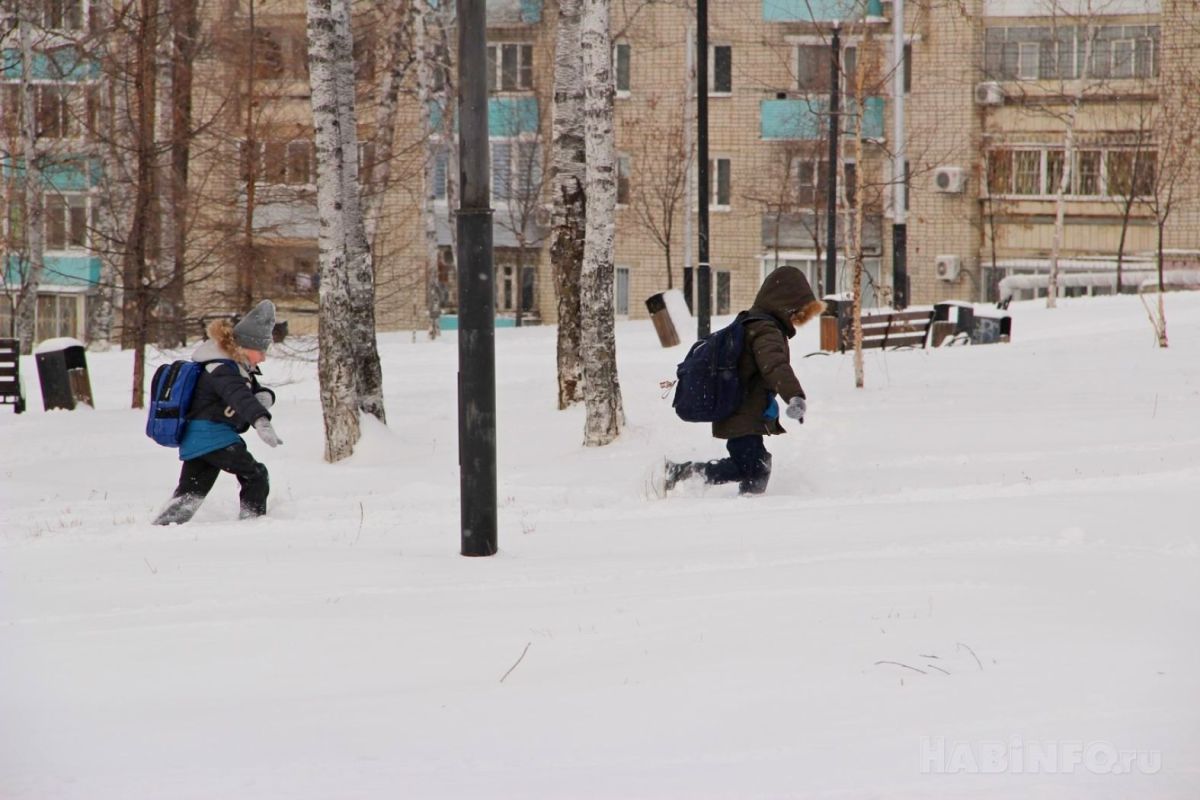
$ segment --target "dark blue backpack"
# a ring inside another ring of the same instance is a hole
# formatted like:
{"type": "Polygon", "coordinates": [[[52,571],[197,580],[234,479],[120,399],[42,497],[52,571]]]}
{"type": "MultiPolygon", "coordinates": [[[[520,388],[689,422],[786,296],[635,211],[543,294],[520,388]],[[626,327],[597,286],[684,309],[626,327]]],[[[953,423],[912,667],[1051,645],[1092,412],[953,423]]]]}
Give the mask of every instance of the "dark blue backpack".
{"type": "Polygon", "coordinates": [[[741,384],[738,367],[745,340],[744,323],[754,320],[777,322],[772,316],[754,312],[741,312],[729,325],[696,342],[677,368],[677,380],[673,405],[677,414],[682,420],[692,422],[715,422],[723,420],[734,414],[744,399],[745,389],[741,384]]]}
{"type": "MultiPolygon", "coordinates": [[[[207,365],[213,361],[199,362],[187,360],[178,360],[158,367],[152,379],[151,393],[146,430],[146,434],[157,443],[169,447],[180,447],[192,399],[197,381],[207,365]]],[[[216,358],[216,361],[236,367],[232,360],[216,358]]]]}

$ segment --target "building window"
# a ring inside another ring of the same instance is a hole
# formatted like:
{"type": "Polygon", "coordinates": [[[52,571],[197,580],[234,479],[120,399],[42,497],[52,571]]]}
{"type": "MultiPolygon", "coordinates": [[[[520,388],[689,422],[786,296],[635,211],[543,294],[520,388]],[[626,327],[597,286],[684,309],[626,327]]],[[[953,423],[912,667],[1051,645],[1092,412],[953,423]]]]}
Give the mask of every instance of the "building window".
{"type": "MultiPolygon", "coordinates": [[[[828,190],[828,161],[822,157],[817,159],[801,159],[796,162],[797,205],[802,208],[824,210],[827,204],[828,190]]],[[[849,161],[844,164],[844,172],[838,188],[841,201],[852,205],[854,201],[856,167],[854,162],[849,161]]]]}
{"type": "MultiPolygon", "coordinates": [[[[97,86],[89,83],[38,83],[34,87],[35,125],[36,137],[44,139],[65,139],[89,136],[95,130],[98,99],[97,86]]],[[[3,83],[2,108],[13,113],[0,113],[3,123],[0,127],[10,136],[20,136],[20,122],[21,94],[19,85],[15,83],[3,83]]]]}
{"type": "Polygon", "coordinates": [[[800,92],[827,94],[830,90],[831,67],[830,62],[830,47],[822,45],[800,45],[796,48],[797,54],[797,88],[800,92]]]}
{"type": "Polygon", "coordinates": [[[630,282],[630,267],[616,267],[614,275],[615,280],[614,293],[614,313],[618,316],[628,316],[629,312],[630,282]]]}
{"type": "Polygon", "coordinates": [[[823,160],[803,159],[796,164],[797,182],[797,204],[804,208],[814,208],[823,207],[827,193],[828,177],[827,162],[823,160]]]}
{"type": "Polygon", "coordinates": [[[492,188],[494,200],[501,201],[530,202],[540,196],[542,180],[541,149],[537,142],[517,139],[499,139],[491,141],[492,169],[492,188]]]}
{"type": "Polygon", "coordinates": [[[41,0],[42,6],[42,26],[49,30],[77,31],[84,30],[85,8],[84,0],[41,0]]]}
{"type": "Polygon", "coordinates": [[[88,197],[83,194],[58,194],[47,196],[45,200],[45,246],[47,250],[56,251],[87,250],[88,197]]]}
{"type": "Polygon", "coordinates": [[[444,149],[435,155],[432,171],[432,183],[433,199],[440,201],[446,201],[447,197],[447,180],[449,164],[449,154],[444,149]]]}
{"type": "Polygon", "coordinates": [[[991,27],[985,31],[985,73],[990,80],[1031,80],[1089,78],[1149,78],[1159,76],[1160,27],[1155,25],[1105,25],[1091,28],[1091,64],[1083,64],[1088,45],[1084,38],[1089,29],[1081,27],[991,27]]]}
{"type": "Polygon", "coordinates": [[[303,186],[312,184],[315,172],[314,147],[312,142],[307,140],[267,141],[254,143],[253,154],[245,142],[241,144],[243,180],[252,174],[256,177],[256,183],[267,185],[290,185],[303,186]]]}
{"type": "Polygon", "coordinates": [[[1118,197],[1146,197],[1153,196],[1155,191],[1157,164],[1157,154],[1152,151],[1143,151],[1124,150],[1106,152],[1106,186],[1108,195],[1118,197]]]}
{"type": "Polygon", "coordinates": [[[489,45],[487,49],[487,76],[489,92],[506,91],[520,91],[532,89],[533,61],[533,45],[505,43],[489,45]]]}
{"type": "Polygon", "coordinates": [[[617,199],[616,201],[618,205],[629,205],[631,194],[630,182],[631,174],[631,159],[629,155],[625,154],[618,154],[617,161],[617,199]]]}
{"type": "MultiPolygon", "coordinates": [[[[1152,150],[1116,149],[1109,150],[1085,149],[1075,151],[1067,194],[1073,197],[1089,198],[1112,197],[1151,197],[1155,190],[1157,167],[1157,153],[1152,150]]],[[[1061,148],[1038,149],[995,149],[987,154],[988,193],[993,196],[1052,196],[1057,193],[1063,174],[1066,152],[1061,148]]]]}
{"type": "Polygon", "coordinates": [[[1042,186],[1042,150],[1019,150],[1013,152],[1013,193],[1020,195],[1039,195],[1043,193],[1042,186]]]}
{"type": "Polygon", "coordinates": [[[70,294],[66,295],[39,294],[36,306],[36,337],[38,341],[65,336],[76,337],[79,333],[79,308],[81,295],[70,294]]]}
{"type": "Polygon", "coordinates": [[[731,207],[731,158],[716,158],[709,161],[709,172],[712,183],[712,192],[710,198],[710,207],[727,210],[731,207]]]}
{"type": "Polygon", "coordinates": [[[614,49],[614,60],[615,88],[618,96],[628,96],[631,90],[630,70],[631,66],[631,46],[627,43],[617,43],[614,49]]]}
{"type": "Polygon", "coordinates": [[[1101,196],[1101,151],[1088,150],[1076,152],[1076,167],[1073,178],[1075,185],[1075,193],[1084,196],[1101,196]]]}
{"type": "Polygon", "coordinates": [[[716,271],[715,294],[715,314],[720,315],[727,315],[731,313],[731,272],[723,270],[716,271]]]}
{"type": "Polygon", "coordinates": [[[903,47],[903,91],[905,95],[910,94],[912,89],[912,78],[913,70],[912,66],[913,52],[912,43],[906,43],[903,47]]]}
{"type": "Polygon", "coordinates": [[[840,66],[842,73],[842,87],[843,93],[847,96],[852,96],[856,90],[857,86],[857,46],[848,46],[843,49],[840,66]]]}
{"type": "Polygon", "coordinates": [[[732,93],[732,47],[728,45],[711,45],[709,57],[709,95],[727,95],[732,93]]]}

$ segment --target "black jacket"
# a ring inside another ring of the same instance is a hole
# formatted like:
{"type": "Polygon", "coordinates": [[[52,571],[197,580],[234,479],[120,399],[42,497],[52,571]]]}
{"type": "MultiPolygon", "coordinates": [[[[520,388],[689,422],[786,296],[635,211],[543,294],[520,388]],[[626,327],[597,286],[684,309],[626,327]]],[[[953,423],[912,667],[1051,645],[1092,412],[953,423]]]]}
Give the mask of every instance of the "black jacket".
{"type": "Polygon", "coordinates": [[[205,420],[229,424],[239,433],[245,432],[261,417],[271,418],[270,412],[254,395],[260,392],[268,392],[274,401],[274,392],[257,382],[257,367],[252,371],[244,365],[235,361],[211,339],[198,346],[191,360],[201,362],[209,362],[197,382],[188,416],[188,420],[205,420]]]}

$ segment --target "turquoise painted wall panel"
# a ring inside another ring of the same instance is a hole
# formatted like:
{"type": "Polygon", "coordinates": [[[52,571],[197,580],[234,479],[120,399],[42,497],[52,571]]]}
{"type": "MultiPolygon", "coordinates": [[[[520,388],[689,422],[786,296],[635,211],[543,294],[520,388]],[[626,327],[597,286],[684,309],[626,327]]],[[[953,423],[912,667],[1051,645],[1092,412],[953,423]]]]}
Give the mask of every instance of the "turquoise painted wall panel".
{"type": "MultiPolygon", "coordinates": [[[[508,138],[523,134],[536,134],[538,130],[539,114],[538,98],[531,96],[489,97],[488,106],[489,137],[508,138]]],[[[436,130],[440,130],[443,123],[443,112],[441,107],[431,100],[427,107],[431,125],[436,130]]],[[[455,127],[456,133],[458,128],[456,119],[455,127]]]]}
{"type": "MultiPolygon", "coordinates": [[[[86,191],[91,187],[99,184],[101,175],[101,165],[99,159],[93,158],[72,160],[64,160],[42,166],[43,182],[50,188],[62,192],[86,191]]],[[[5,176],[19,179],[24,171],[24,163],[22,159],[13,159],[5,158],[0,161],[5,176]]]]}
{"type": "MultiPolygon", "coordinates": [[[[762,101],[761,114],[761,138],[808,140],[819,139],[825,136],[828,126],[828,100],[822,97],[762,101]]],[[[864,101],[863,136],[868,139],[882,139],[884,135],[884,98],[872,97],[864,101]]],[[[842,125],[842,135],[852,134],[857,106],[852,99],[845,104],[842,125]]]]}
{"type": "Polygon", "coordinates": [[[793,22],[830,21],[856,19],[863,15],[864,5],[863,0],[763,0],[762,12],[764,22],[793,22]]]}
{"type": "Polygon", "coordinates": [[[537,98],[532,96],[517,96],[513,97],[494,97],[489,99],[489,135],[493,137],[514,137],[520,134],[535,134],[538,130],[539,110],[537,98]]]}
{"type": "Polygon", "coordinates": [[[761,120],[761,138],[765,140],[776,139],[820,139],[827,119],[825,115],[827,100],[799,98],[797,99],[770,99],[762,101],[760,110],[761,120]]]}
{"type": "MultiPolygon", "coordinates": [[[[53,52],[39,52],[34,54],[32,70],[35,79],[73,82],[97,79],[100,71],[98,62],[84,57],[73,48],[62,48],[53,52]]],[[[0,72],[5,80],[21,80],[21,63],[19,51],[15,49],[6,49],[0,52],[0,72]]]]}
{"type": "MultiPolygon", "coordinates": [[[[78,255],[46,255],[41,283],[42,288],[49,289],[57,287],[72,288],[95,285],[99,282],[101,264],[99,257],[83,253],[78,255]]],[[[6,282],[13,286],[22,284],[22,275],[16,256],[9,255],[6,260],[6,282]]]]}

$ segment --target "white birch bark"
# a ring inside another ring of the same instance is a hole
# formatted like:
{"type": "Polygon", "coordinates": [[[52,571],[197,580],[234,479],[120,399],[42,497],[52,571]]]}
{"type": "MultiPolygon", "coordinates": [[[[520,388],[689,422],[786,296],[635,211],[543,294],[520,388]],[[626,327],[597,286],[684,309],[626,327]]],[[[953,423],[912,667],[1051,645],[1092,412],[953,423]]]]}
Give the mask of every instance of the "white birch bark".
{"type": "Polygon", "coordinates": [[[376,340],[374,268],[364,220],[359,169],[359,154],[357,130],[355,67],[350,19],[350,0],[332,0],[330,6],[334,23],[333,49],[339,138],[343,168],[340,174],[342,199],[339,211],[344,215],[344,241],[349,300],[349,337],[354,356],[354,372],[359,409],[386,423],[382,382],[382,373],[376,340]]]}
{"type": "Polygon", "coordinates": [[[38,292],[44,267],[45,235],[44,192],[37,145],[35,86],[33,82],[33,20],[39,8],[38,0],[23,0],[18,7],[18,34],[20,53],[20,90],[22,106],[21,145],[24,168],[25,240],[26,264],[16,310],[16,332],[21,354],[31,353],[35,334],[35,318],[38,292]]]}
{"type": "Polygon", "coordinates": [[[343,90],[337,62],[339,52],[337,10],[346,8],[342,0],[307,0],[307,12],[311,97],[314,124],[318,190],[320,275],[319,298],[319,382],[325,428],[325,460],[337,462],[351,455],[361,435],[352,337],[347,216],[344,204],[347,184],[356,177],[352,164],[347,164],[347,149],[342,126],[339,92],[343,90]]]}
{"type": "Polygon", "coordinates": [[[1094,27],[1089,4],[1087,22],[1082,29],[1085,40],[1083,64],[1076,88],[1069,105],[1065,122],[1063,168],[1055,194],[1055,220],[1049,264],[1049,271],[1047,287],[1047,308],[1056,308],[1059,272],[1059,260],[1064,238],[1065,230],[1066,195],[1070,187],[1075,149],[1075,135],[1078,116],[1086,91],[1092,53],[1094,27]]]}
{"type": "Polygon", "coordinates": [[[557,340],[557,368],[558,408],[563,409],[582,400],[583,370],[580,355],[580,273],[584,252],[586,201],[585,186],[587,162],[583,130],[583,91],[579,20],[580,0],[560,0],[555,56],[551,170],[551,181],[553,198],[551,258],[558,313],[557,340]]]}
{"type": "Polygon", "coordinates": [[[424,167],[422,171],[423,185],[422,209],[424,253],[423,285],[429,324],[428,333],[430,339],[436,339],[440,333],[440,297],[438,291],[438,249],[436,227],[436,197],[435,174],[438,157],[444,146],[433,126],[429,108],[433,92],[434,71],[441,68],[434,63],[435,54],[431,51],[430,12],[425,0],[412,0],[413,32],[416,52],[418,104],[423,125],[424,167]]]}
{"type": "Polygon", "coordinates": [[[614,122],[614,86],[611,70],[612,46],[610,27],[610,0],[583,0],[580,26],[584,93],[584,133],[587,164],[585,185],[587,201],[584,255],[580,278],[581,340],[586,416],[584,446],[603,446],[616,440],[624,421],[616,361],[613,293],[615,213],[617,185],[614,122]]]}

